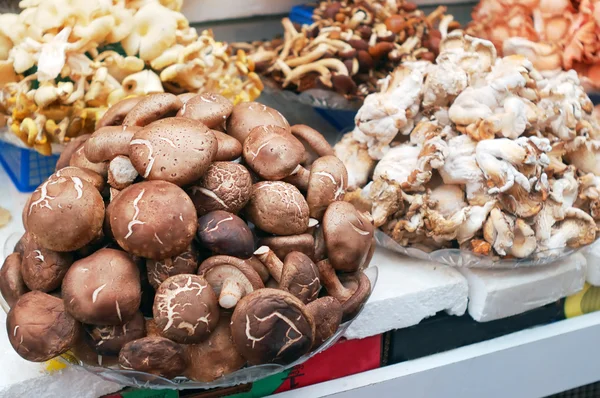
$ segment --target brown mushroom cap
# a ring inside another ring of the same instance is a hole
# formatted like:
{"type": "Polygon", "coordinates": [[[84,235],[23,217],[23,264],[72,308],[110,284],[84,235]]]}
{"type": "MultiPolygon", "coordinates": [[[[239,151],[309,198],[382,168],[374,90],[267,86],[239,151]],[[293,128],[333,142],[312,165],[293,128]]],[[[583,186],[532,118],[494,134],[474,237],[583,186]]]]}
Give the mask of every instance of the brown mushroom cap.
{"type": "Polygon", "coordinates": [[[289,132],[290,128],[289,124],[285,118],[276,110],[256,102],[243,102],[234,106],[232,113],[227,122],[226,132],[243,144],[251,130],[258,126],[271,125],[281,127],[289,132]]]}
{"type": "Polygon", "coordinates": [[[306,153],[310,157],[302,164],[310,164],[314,161],[313,157],[315,158],[334,155],[334,150],[321,133],[306,125],[293,125],[290,130],[293,135],[304,145],[306,153]]]}
{"type": "Polygon", "coordinates": [[[34,291],[23,294],[8,313],[6,325],[9,341],[18,354],[29,361],[40,362],[46,361],[66,352],[75,342],[80,332],[80,324],[70,315],[65,310],[63,300],[39,291],[34,291]]]}
{"type": "Polygon", "coordinates": [[[364,263],[365,259],[368,255],[374,232],[373,224],[361,213],[356,210],[353,205],[347,202],[341,202],[337,201],[332,203],[327,209],[323,218],[323,231],[328,257],[335,270],[346,272],[355,272],[364,263]]]}
{"type": "Polygon", "coordinates": [[[305,254],[298,252],[291,252],[285,258],[283,264],[282,272],[279,283],[280,288],[292,294],[306,304],[316,299],[321,288],[318,269],[314,262],[305,254]]]}
{"type": "Polygon", "coordinates": [[[187,344],[200,342],[206,339],[215,328],[219,319],[219,309],[215,293],[203,277],[189,274],[180,274],[167,279],[157,288],[153,309],[154,319],[161,335],[177,342],[187,344]]]}
{"type": "Polygon", "coordinates": [[[270,125],[258,126],[251,130],[244,142],[243,149],[243,156],[246,163],[262,178],[268,180],[280,180],[292,174],[302,161],[304,157],[305,149],[301,142],[294,137],[284,128],[270,125]]]}
{"type": "Polygon", "coordinates": [[[233,313],[231,324],[232,337],[238,352],[251,364],[255,365],[274,362],[284,364],[291,363],[309,351],[314,341],[315,329],[315,324],[311,314],[309,314],[304,304],[290,293],[276,289],[264,288],[253,292],[241,299],[233,313]]]}
{"type": "Polygon", "coordinates": [[[84,151],[85,145],[80,145],[74,152],[70,158],[68,166],[71,166],[90,170],[100,175],[104,178],[106,178],[108,173],[108,163],[104,162],[98,163],[94,163],[88,160],[86,156],[84,151]]]}
{"type": "Polygon", "coordinates": [[[88,182],[78,177],[58,177],[46,181],[33,193],[28,204],[27,215],[27,230],[38,244],[43,247],[51,250],[64,252],[77,250],[90,242],[100,235],[104,217],[104,203],[102,197],[96,188],[88,182]]]}
{"type": "Polygon", "coordinates": [[[371,291],[371,283],[367,276],[361,271],[351,274],[336,275],[335,271],[327,259],[317,263],[321,279],[321,281],[327,290],[328,294],[336,298],[342,304],[343,318],[344,322],[356,316],[369,296],[371,291]]]}
{"type": "Polygon", "coordinates": [[[96,130],[84,144],[84,151],[86,158],[92,162],[99,163],[112,160],[117,156],[122,155],[129,156],[129,144],[135,133],[141,129],[141,127],[133,126],[126,127],[124,126],[108,126],[96,130]]]}
{"type": "Polygon", "coordinates": [[[204,93],[195,96],[187,100],[177,114],[178,117],[183,117],[201,122],[208,127],[211,128],[224,124],[231,113],[233,109],[233,104],[227,99],[219,94],[209,93],[204,93]]]}
{"type": "Polygon", "coordinates": [[[95,350],[99,355],[116,356],[124,345],[129,342],[146,336],[145,321],[141,312],[137,312],[131,320],[122,325],[114,326],[105,326],[85,325],[85,328],[95,350]]]}
{"type": "Polygon", "coordinates": [[[33,241],[30,241],[25,249],[21,264],[21,274],[24,282],[30,290],[37,290],[45,292],[50,292],[60,287],[63,279],[69,268],[73,262],[73,254],[64,252],[63,253],[45,249],[33,241]]]}
{"type": "Polygon", "coordinates": [[[168,339],[161,337],[145,337],[127,343],[121,350],[119,356],[119,363],[122,368],[144,372],[168,378],[173,378],[182,374],[186,367],[185,357],[182,346],[168,339]]]}
{"type": "Polygon", "coordinates": [[[197,229],[196,211],[191,200],[182,189],[171,183],[164,181],[145,181],[131,186],[123,190],[111,203],[110,218],[111,229],[117,243],[128,252],[145,258],[160,259],[176,256],[186,250],[193,239],[197,229]]]}
{"type": "Polygon", "coordinates": [[[127,253],[117,250],[105,248],[100,250],[89,256],[73,263],[64,278],[62,286],[62,293],[66,309],[72,316],[84,323],[98,325],[121,325],[133,318],[140,306],[141,298],[140,277],[138,268],[127,253]]]}
{"type": "Polygon", "coordinates": [[[215,136],[218,142],[218,149],[216,154],[214,160],[219,161],[231,161],[241,157],[243,149],[242,150],[242,145],[239,141],[225,133],[215,130],[210,130],[215,136]]]}
{"type": "Polygon", "coordinates": [[[150,318],[145,320],[145,324],[146,334],[149,337],[162,337],[159,332],[158,328],[154,319],[150,318]]]}
{"type": "Polygon", "coordinates": [[[254,185],[250,200],[246,207],[246,213],[249,220],[259,228],[266,232],[278,235],[295,235],[304,233],[308,229],[309,219],[309,209],[305,199],[296,187],[288,183],[277,181],[263,181],[254,185]]]}
{"type": "Polygon", "coordinates": [[[133,138],[130,142],[129,155],[132,163],[138,172],[143,178],[153,180],[162,180],[171,182],[181,186],[189,184],[199,179],[209,166],[218,150],[217,140],[212,132],[204,124],[183,118],[165,118],[150,124],[134,134],[133,138]]]}
{"type": "Polygon", "coordinates": [[[184,104],[190,99],[198,95],[197,93],[181,93],[183,94],[178,94],[177,96],[182,102],[184,104]]]}
{"type": "Polygon", "coordinates": [[[315,331],[315,338],[313,346],[311,350],[315,349],[322,345],[328,339],[335,334],[341,323],[343,314],[342,307],[338,300],[331,296],[327,296],[318,299],[307,304],[307,311],[312,314],[315,321],[316,328],[315,331]]]}
{"type": "Polygon", "coordinates": [[[72,155],[88,140],[91,134],[85,134],[80,136],[73,138],[65,145],[57,162],[55,170],[57,171],[65,167],[69,166],[72,155]]]}
{"type": "Polygon", "coordinates": [[[96,130],[100,129],[107,126],[120,126],[123,122],[128,113],[145,97],[138,96],[140,97],[132,97],[124,99],[116,103],[110,107],[96,124],[96,130]]]}
{"type": "Polygon", "coordinates": [[[122,125],[127,126],[136,126],[143,127],[162,118],[175,116],[183,104],[177,96],[169,93],[157,93],[145,97],[140,101],[128,112],[123,121],[122,125]]]}
{"type": "Polygon", "coordinates": [[[0,271],[0,293],[10,308],[13,307],[19,297],[29,291],[23,280],[21,273],[21,255],[15,252],[9,255],[5,260],[0,271]]]}
{"type": "Polygon", "coordinates": [[[74,355],[78,361],[91,366],[102,366],[106,367],[118,365],[118,356],[104,356],[98,354],[92,345],[93,343],[84,328],[80,328],[81,331],[76,341],[73,345],[70,350],[74,355]]]}
{"type": "Polygon", "coordinates": [[[290,252],[295,251],[303,253],[312,259],[314,256],[314,239],[312,235],[308,233],[303,234],[287,236],[274,236],[264,237],[260,239],[258,245],[261,246],[268,246],[280,259],[286,257],[290,252]]]}
{"type": "Polygon", "coordinates": [[[246,259],[251,257],[254,251],[254,238],[252,232],[246,223],[239,217],[232,213],[220,210],[216,210],[201,217],[198,221],[198,229],[197,236],[202,245],[216,255],[221,254],[246,259]]]}
{"type": "Polygon", "coordinates": [[[252,179],[250,174],[246,168],[240,164],[232,162],[214,162],[209,167],[199,181],[189,188],[187,191],[195,205],[198,215],[201,216],[211,211],[218,210],[223,210],[236,214],[248,203],[252,190],[252,179]]]}
{"type": "Polygon", "coordinates": [[[157,260],[147,259],[146,262],[148,279],[150,284],[156,289],[169,277],[181,274],[195,274],[198,268],[198,251],[193,243],[186,251],[175,256],[161,260],[157,260]]]}
{"type": "Polygon", "coordinates": [[[23,256],[28,243],[31,239],[31,237],[28,232],[25,232],[16,244],[13,251],[20,254],[22,256],[23,256]]]}
{"type": "Polygon", "coordinates": [[[310,217],[321,220],[328,206],[335,201],[343,201],[348,181],[348,176],[346,168],[342,162],[336,156],[323,156],[313,162],[310,172],[310,176],[306,198],[310,211],[310,217]]]}
{"type": "Polygon", "coordinates": [[[233,308],[241,297],[254,291],[265,287],[260,276],[248,262],[235,257],[220,255],[207,258],[200,266],[198,270],[198,274],[204,277],[211,286],[213,290],[219,298],[219,304],[225,308],[233,308]],[[233,292],[228,292],[229,284],[234,284],[233,292]]]}
{"type": "Polygon", "coordinates": [[[185,376],[192,380],[204,382],[210,382],[235,371],[243,367],[246,362],[244,358],[238,353],[233,343],[230,325],[231,315],[226,313],[222,313],[218,324],[207,340],[199,344],[191,344],[183,346],[185,352],[188,365],[184,373],[185,376]]]}
{"type": "Polygon", "coordinates": [[[106,180],[98,174],[90,170],[78,168],[78,167],[67,166],[55,172],[49,179],[60,177],[77,177],[88,182],[94,186],[101,193],[104,189],[106,180]]]}

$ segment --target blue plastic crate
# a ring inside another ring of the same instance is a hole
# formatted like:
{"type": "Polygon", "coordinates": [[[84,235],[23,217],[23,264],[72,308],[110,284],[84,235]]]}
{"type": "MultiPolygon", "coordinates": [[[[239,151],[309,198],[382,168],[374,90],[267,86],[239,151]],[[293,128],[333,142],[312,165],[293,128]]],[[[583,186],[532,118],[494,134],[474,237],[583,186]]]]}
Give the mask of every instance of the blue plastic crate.
{"type": "Polygon", "coordinates": [[[355,117],[358,111],[354,110],[342,110],[332,109],[314,108],[317,113],[330,124],[340,132],[346,132],[354,129],[355,125],[355,117]]]}
{"type": "Polygon", "coordinates": [[[314,7],[307,5],[299,5],[292,7],[290,12],[289,17],[292,22],[302,25],[306,24],[309,25],[313,22],[312,18],[314,7]]]}
{"type": "Polygon", "coordinates": [[[46,179],[54,172],[59,155],[44,156],[32,150],[18,147],[6,142],[0,140],[0,162],[19,191],[24,192],[30,192],[34,190],[46,179]]]}

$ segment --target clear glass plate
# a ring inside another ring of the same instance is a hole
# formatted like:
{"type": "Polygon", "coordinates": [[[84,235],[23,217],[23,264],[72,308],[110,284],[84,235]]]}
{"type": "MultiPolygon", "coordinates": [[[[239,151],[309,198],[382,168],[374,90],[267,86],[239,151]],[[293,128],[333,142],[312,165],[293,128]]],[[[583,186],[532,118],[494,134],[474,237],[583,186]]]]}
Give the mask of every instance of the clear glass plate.
{"type": "MultiPolygon", "coordinates": [[[[131,387],[157,389],[209,389],[221,387],[227,387],[254,382],[258,380],[284,371],[302,363],[330,347],[337,342],[363,309],[365,305],[352,320],[342,324],[334,335],[316,350],[303,356],[289,365],[267,364],[252,366],[248,366],[212,382],[196,382],[183,377],[178,377],[172,380],[142,372],[120,369],[116,367],[99,367],[87,365],[80,361],[70,352],[62,355],[59,359],[64,362],[82,368],[107,380],[131,387]]],[[[7,255],[12,253],[15,245],[20,238],[20,234],[15,233],[10,235],[4,243],[0,257],[0,269],[7,255]]],[[[378,276],[378,270],[376,266],[371,266],[364,271],[371,283],[371,295],[376,284],[378,276]]],[[[5,312],[9,310],[8,306],[0,294],[0,304],[5,312]]]]}
{"type": "Polygon", "coordinates": [[[265,85],[263,92],[275,98],[281,99],[281,101],[290,102],[297,102],[317,108],[333,110],[338,110],[357,111],[362,105],[363,101],[357,99],[353,100],[349,100],[342,95],[330,90],[318,89],[311,89],[298,93],[278,87],[276,83],[266,78],[262,78],[265,85]]]}
{"type": "Polygon", "coordinates": [[[526,258],[522,258],[502,259],[496,256],[495,257],[480,255],[467,250],[455,249],[441,249],[428,252],[415,247],[403,246],[396,242],[382,231],[377,229],[375,233],[375,238],[378,245],[395,252],[400,253],[409,257],[435,262],[454,267],[474,268],[505,269],[525,268],[529,267],[544,266],[573,254],[588,247],[589,245],[575,249],[567,247],[534,252],[533,254],[526,258]]]}

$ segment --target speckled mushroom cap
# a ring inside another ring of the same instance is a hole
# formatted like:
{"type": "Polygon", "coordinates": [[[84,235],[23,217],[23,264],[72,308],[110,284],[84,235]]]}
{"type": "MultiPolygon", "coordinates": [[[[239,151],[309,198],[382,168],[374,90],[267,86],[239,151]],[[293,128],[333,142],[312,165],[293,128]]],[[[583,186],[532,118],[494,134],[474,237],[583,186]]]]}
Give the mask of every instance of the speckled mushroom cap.
{"type": "Polygon", "coordinates": [[[130,142],[129,156],[134,167],[143,178],[151,180],[159,180],[168,181],[181,186],[189,184],[199,179],[209,166],[218,150],[217,140],[213,133],[202,123],[183,118],[165,118],[150,124],[134,134],[133,138],[130,142]]]}
{"type": "Polygon", "coordinates": [[[198,215],[201,216],[211,211],[218,210],[223,210],[236,214],[246,205],[250,198],[252,190],[252,179],[248,170],[242,164],[231,162],[214,162],[208,168],[200,180],[187,189],[187,191],[195,205],[198,215]]]}
{"type": "Polygon", "coordinates": [[[50,292],[60,287],[63,279],[66,273],[73,262],[73,255],[70,253],[65,253],[57,252],[43,248],[34,241],[29,241],[25,248],[21,266],[21,272],[23,280],[29,289],[50,292]]]}
{"type": "Polygon", "coordinates": [[[13,307],[19,297],[26,293],[29,290],[23,280],[21,273],[21,255],[16,252],[8,255],[0,269],[0,293],[10,308],[13,307]]]}
{"type": "Polygon", "coordinates": [[[201,122],[210,128],[214,128],[225,123],[233,109],[233,104],[227,99],[219,94],[209,93],[204,93],[195,96],[187,100],[177,114],[178,117],[183,117],[201,122]]]}
{"type": "Polygon", "coordinates": [[[107,110],[101,118],[96,124],[96,130],[109,126],[120,126],[129,112],[141,101],[145,98],[138,95],[138,97],[132,97],[124,99],[116,103],[107,109],[107,110]]]}
{"type": "Polygon", "coordinates": [[[104,178],[98,174],[90,170],[86,169],[82,169],[77,167],[67,166],[55,172],[50,178],[64,177],[67,178],[73,177],[77,177],[90,183],[100,192],[102,192],[105,186],[106,182],[104,178]]]}
{"type": "Polygon", "coordinates": [[[320,220],[330,204],[335,201],[343,201],[348,181],[348,174],[345,166],[336,156],[323,156],[314,161],[311,168],[308,188],[306,198],[310,211],[310,217],[320,220]]]}
{"type": "Polygon", "coordinates": [[[302,234],[308,229],[309,219],[309,208],[304,197],[296,187],[288,183],[277,181],[263,181],[253,185],[252,195],[248,204],[245,209],[248,219],[259,228],[266,232],[278,235],[291,235],[302,234]]]}
{"type": "Polygon", "coordinates": [[[216,327],[219,320],[219,309],[215,293],[205,279],[201,276],[188,274],[180,274],[167,279],[157,288],[153,309],[154,319],[161,335],[177,342],[187,344],[200,342],[207,338],[216,327]]]}
{"type": "Polygon", "coordinates": [[[192,380],[204,382],[210,382],[239,369],[243,367],[246,362],[244,358],[238,353],[233,343],[230,326],[231,314],[226,313],[222,313],[218,324],[207,340],[199,344],[187,344],[183,346],[187,361],[187,367],[184,373],[185,376],[192,380]]]}
{"type": "Polygon", "coordinates": [[[47,180],[34,191],[28,203],[27,216],[27,230],[38,244],[47,249],[64,252],[77,250],[89,243],[100,235],[104,217],[104,202],[98,190],[90,183],[78,177],[58,177],[47,180]]]}
{"type": "Polygon", "coordinates": [[[168,378],[173,378],[182,374],[186,366],[185,357],[182,346],[166,338],[152,336],[154,337],[146,337],[129,342],[121,350],[119,356],[119,363],[122,368],[131,370],[135,370],[161,376],[168,378]]]}
{"type": "Polygon", "coordinates": [[[63,281],[62,288],[62,293],[66,309],[72,316],[84,323],[98,325],[121,325],[130,320],[138,311],[141,299],[140,277],[138,268],[127,253],[119,250],[104,248],[87,257],[77,261],[70,267],[63,281]]]}
{"type": "Polygon", "coordinates": [[[42,292],[34,291],[23,294],[11,309],[7,317],[6,327],[9,340],[16,352],[22,357],[30,361],[41,362],[51,359],[65,352],[75,343],[80,331],[80,324],[66,311],[62,300],[42,292]]]}
{"type": "Polygon", "coordinates": [[[241,299],[237,305],[232,317],[231,327],[233,340],[238,351],[251,364],[276,363],[286,364],[294,361],[309,351],[314,341],[315,327],[314,321],[303,303],[288,292],[276,289],[264,288],[253,292],[241,299]]]}
{"type": "Polygon", "coordinates": [[[195,274],[198,268],[198,251],[195,245],[193,244],[183,252],[173,257],[159,260],[146,259],[146,264],[148,279],[149,283],[156,289],[169,277],[180,274],[195,274]]]}
{"type": "Polygon", "coordinates": [[[55,170],[59,170],[65,167],[69,166],[71,158],[75,152],[83,146],[86,141],[90,138],[91,134],[84,134],[70,140],[65,146],[56,164],[55,170]]]}
{"type": "Polygon", "coordinates": [[[154,259],[162,259],[175,256],[186,250],[192,241],[197,229],[196,211],[191,200],[183,190],[174,184],[164,181],[145,181],[131,186],[123,190],[111,203],[110,220],[111,229],[117,243],[125,250],[131,253],[142,257],[154,259]]]}
{"type": "Polygon", "coordinates": [[[368,255],[374,232],[374,225],[363,214],[356,210],[352,203],[336,201],[329,205],[323,217],[323,230],[327,254],[332,266],[338,271],[349,272],[355,272],[364,262],[368,255]]]}
{"type": "Polygon", "coordinates": [[[243,144],[251,130],[258,126],[271,125],[281,127],[290,132],[290,126],[286,119],[276,110],[256,102],[248,102],[238,104],[234,107],[231,115],[227,121],[226,129],[228,134],[235,138],[243,144]]]}
{"type": "Polygon", "coordinates": [[[201,244],[215,255],[220,254],[232,256],[243,259],[247,259],[251,257],[254,251],[254,237],[248,225],[239,217],[235,214],[220,210],[217,210],[206,214],[198,219],[198,231],[197,235],[201,244]]]}
{"type": "Polygon", "coordinates": [[[318,269],[314,262],[306,255],[300,252],[293,251],[286,255],[279,283],[279,287],[284,290],[289,292],[306,304],[316,299],[321,288],[318,269]]]}
{"type": "Polygon", "coordinates": [[[246,163],[262,178],[268,180],[280,180],[290,175],[302,161],[304,157],[305,149],[302,143],[292,135],[284,128],[276,126],[258,126],[251,130],[244,143],[243,148],[243,156],[246,163]]]}
{"type": "Polygon", "coordinates": [[[124,345],[129,342],[140,338],[145,337],[146,333],[144,317],[141,312],[137,312],[132,319],[122,325],[114,326],[108,326],[86,325],[85,329],[96,352],[100,355],[113,356],[117,356],[124,345]]]}
{"type": "Polygon", "coordinates": [[[136,126],[143,127],[153,122],[162,118],[175,116],[179,109],[183,106],[183,102],[175,95],[168,93],[158,93],[156,94],[152,94],[145,97],[132,107],[125,117],[122,124],[124,126],[136,126]]]}

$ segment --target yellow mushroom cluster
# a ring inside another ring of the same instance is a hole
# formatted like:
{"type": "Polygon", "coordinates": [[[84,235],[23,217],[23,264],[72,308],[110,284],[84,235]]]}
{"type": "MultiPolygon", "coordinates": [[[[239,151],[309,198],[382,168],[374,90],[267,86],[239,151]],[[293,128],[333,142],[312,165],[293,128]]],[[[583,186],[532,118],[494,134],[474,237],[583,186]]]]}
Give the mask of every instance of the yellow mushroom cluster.
{"type": "Polygon", "coordinates": [[[3,115],[3,123],[27,145],[44,154],[51,154],[51,143],[63,143],[78,135],[93,131],[96,122],[109,106],[126,97],[161,92],[217,92],[234,102],[250,101],[258,97],[263,88],[259,77],[253,72],[254,66],[242,50],[234,54],[226,43],[216,41],[210,30],[198,33],[180,12],[181,0],[22,0],[19,5],[22,9],[21,14],[0,14],[0,111],[3,115]]]}

